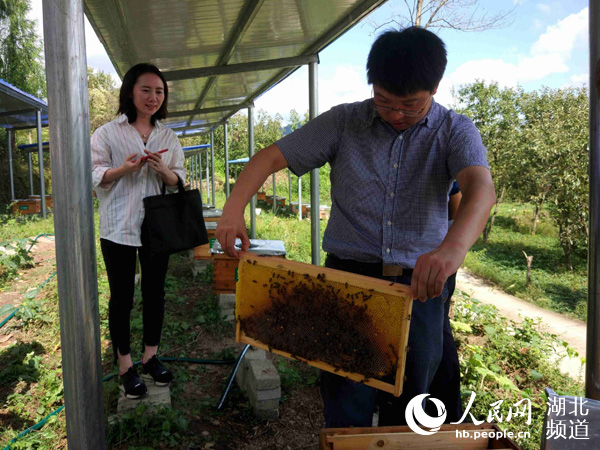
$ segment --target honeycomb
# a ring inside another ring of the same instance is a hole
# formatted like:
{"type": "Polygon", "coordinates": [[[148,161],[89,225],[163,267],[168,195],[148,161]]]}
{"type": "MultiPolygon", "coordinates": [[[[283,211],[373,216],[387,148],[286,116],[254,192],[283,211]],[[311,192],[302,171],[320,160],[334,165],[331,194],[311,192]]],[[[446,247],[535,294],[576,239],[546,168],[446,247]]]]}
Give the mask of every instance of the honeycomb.
{"type": "Polygon", "coordinates": [[[403,374],[412,301],[407,286],[344,272],[286,260],[244,255],[240,261],[236,291],[236,317],[238,321],[238,341],[259,344],[268,350],[305,361],[309,364],[394,393],[399,396],[403,374]]]}

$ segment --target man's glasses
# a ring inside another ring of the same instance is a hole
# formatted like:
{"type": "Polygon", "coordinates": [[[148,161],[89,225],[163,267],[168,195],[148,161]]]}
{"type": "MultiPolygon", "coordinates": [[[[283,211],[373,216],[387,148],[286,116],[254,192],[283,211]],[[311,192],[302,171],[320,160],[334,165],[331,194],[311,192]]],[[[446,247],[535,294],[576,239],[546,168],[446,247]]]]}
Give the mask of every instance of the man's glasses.
{"type": "Polygon", "coordinates": [[[431,94],[427,99],[424,105],[421,109],[417,111],[411,110],[397,109],[387,106],[380,105],[376,104],[373,97],[373,105],[377,108],[381,114],[382,112],[387,113],[396,112],[404,116],[409,117],[416,117],[420,115],[425,109],[429,103],[429,102],[432,97],[431,94]]]}

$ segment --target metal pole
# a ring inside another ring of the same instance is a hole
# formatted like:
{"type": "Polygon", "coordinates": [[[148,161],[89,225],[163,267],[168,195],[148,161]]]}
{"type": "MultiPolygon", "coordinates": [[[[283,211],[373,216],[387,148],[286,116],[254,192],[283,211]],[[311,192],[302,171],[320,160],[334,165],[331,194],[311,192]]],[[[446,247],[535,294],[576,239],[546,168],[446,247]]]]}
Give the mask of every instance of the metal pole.
{"type": "Polygon", "coordinates": [[[8,142],[7,144],[9,160],[9,170],[10,184],[11,202],[15,201],[14,186],[13,164],[12,151],[12,131],[7,129],[7,134],[8,142]]]}
{"type": "Polygon", "coordinates": [[[84,30],[84,0],[43,0],[44,41],[50,122],[50,138],[52,142],[51,165],[56,206],[54,216],[55,228],[63,378],[66,409],[66,422],[68,446],[73,449],[102,450],[106,449],[102,381],[102,373],[94,227],[94,215],[92,193],[92,169],[88,104],[88,93],[84,30]]]}
{"type": "Polygon", "coordinates": [[[37,131],[38,149],[39,166],[40,178],[40,191],[41,199],[42,217],[45,218],[47,217],[46,203],[45,190],[44,167],[43,152],[42,131],[41,120],[41,109],[36,112],[37,131]]]}
{"type": "Polygon", "coordinates": [[[34,195],[33,174],[32,167],[32,156],[31,152],[28,152],[28,159],[29,173],[30,193],[32,195],[34,195]]]}
{"type": "MultiPolygon", "coordinates": [[[[316,265],[320,265],[320,215],[319,194],[320,190],[319,183],[319,169],[313,169],[310,173],[311,207],[311,248],[312,264],[316,265]]],[[[316,62],[309,63],[309,119],[314,119],[318,114],[318,67],[316,62]]]]}
{"type": "Polygon", "coordinates": [[[212,201],[212,206],[216,206],[215,201],[215,178],[214,157],[214,131],[211,130],[211,145],[210,149],[211,157],[211,179],[212,201]]]}
{"type": "Polygon", "coordinates": [[[301,177],[298,177],[298,203],[299,207],[298,216],[299,220],[302,221],[302,184],[301,177]]]}
{"type": "Polygon", "coordinates": [[[586,351],[586,398],[600,400],[600,281],[599,275],[600,267],[600,199],[599,191],[600,187],[600,140],[598,92],[595,87],[594,73],[596,65],[600,58],[600,31],[598,27],[600,23],[600,4],[596,1],[589,1],[590,78],[589,89],[590,106],[589,151],[590,158],[589,183],[589,218],[590,222],[589,231],[588,288],[587,346],[586,351]]]}
{"type": "Polygon", "coordinates": [[[291,172],[288,168],[288,187],[289,185],[288,194],[288,203],[290,208],[291,208],[292,194],[292,185],[291,172]]]}
{"type": "MultiPolygon", "coordinates": [[[[198,175],[199,187],[201,196],[202,198],[203,190],[203,186],[202,165],[202,156],[199,152],[197,156],[198,162],[197,166],[198,172],[197,171],[198,175]]],[[[203,202],[204,203],[208,204],[208,199],[209,198],[205,197],[203,198],[207,201],[203,202]]]]}
{"type": "Polygon", "coordinates": [[[276,173],[274,173],[272,174],[272,178],[273,190],[272,188],[273,194],[273,205],[272,211],[274,215],[276,212],[276,173]]]}
{"type": "MultiPolygon", "coordinates": [[[[249,151],[249,157],[252,158],[254,154],[254,120],[253,113],[254,107],[251,105],[248,109],[248,129],[249,151]]],[[[256,239],[256,209],[257,197],[255,192],[250,201],[250,239],[256,239]]]]}
{"type": "Polygon", "coordinates": [[[228,122],[224,122],[224,144],[225,166],[225,191],[226,198],[227,200],[230,194],[229,173],[229,164],[228,141],[228,122]]]}
{"type": "Polygon", "coordinates": [[[206,160],[206,182],[207,200],[207,204],[211,204],[210,198],[211,196],[209,181],[210,174],[209,173],[209,153],[208,148],[205,152],[206,160]]]}

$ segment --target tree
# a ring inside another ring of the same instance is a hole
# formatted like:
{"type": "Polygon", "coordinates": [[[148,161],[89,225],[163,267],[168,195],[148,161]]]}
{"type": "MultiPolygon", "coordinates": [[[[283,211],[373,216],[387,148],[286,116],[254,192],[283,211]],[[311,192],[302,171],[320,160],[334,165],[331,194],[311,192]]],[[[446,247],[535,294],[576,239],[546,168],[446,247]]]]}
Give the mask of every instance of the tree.
{"type": "Polygon", "coordinates": [[[535,155],[530,160],[536,160],[539,171],[537,175],[543,188],[538,195],[543,195],[559,233],[558,237],[565,256],[565,264],[569,270],[573,270],[573,254],[579,252],[584,254],[587,249],[588,225],[588,177],[589,155],[588,144],[589,140],[588,121],[589,108],[587,89],[583,88],[552,89],[544,88],[539,92],[531,93],[526,100],[524,110],[526,125],[524,130],[525,154],[535,155]]]}
{"type": "Polygon", "coordinates": [[[461,87],[458,93],[459,106],[456,111],[464,114],[471,118],[481,134],[482,140],[488,151],[488,161],[495,185],[497,201],[494,211],[485,228],[483,234],[484,241],[486,243],[493,227],[499,204],[503,201],[507,193],[519,180],[518,158],[516,157],[517,145],[520,140],[521,127],[519,109],[519,100],[522,95],[522,89],[500,88],[497,83],[486,84],[482,81],[478,81],[472,84],[461,87]]]}
{"type": "Polygon", "coordinates": [[[111,76],[103,71],[96,71],[88,66],[88,88],[89,106],[90,128],[91,134],[100,126],[114,119],[117,113],[119,92],[111,76]]]}
{"type": "Polygon", "coordinates": [[[449,28],[462,31],[479,31],[507,27],[512,21],[515,8],[508,10],[502,10],[494,14],[489,14],[481,8],[480,0],[403,0],[407,8],[406,12],[398,14],[393,14],[390,20],[382,24],[375,25],[376,29],[394,23],[401,27],[418,26],[425,28],[449,28]]]}
{"type": "MultiPolygon", "coordinates": [[[[35,33],[34,22],[26,18],[30,8],[28,0],[0,0],[0,78],[28,93],[43,99],[46,95],[46,86],[42,55],[42,46],[35,33]]],[[[29,188],[27,153],[16,151],[16,145],[30,142],[36,131],[13,133],[13,161],[15,196],[18,198],[27,197],[29,188]]],[[[7,134],[4,128],[0,128],[0,204],[6,204],[10,202],[10,190],[8,153],[6,145],[7,141],[7,134]]],[[[34,175],[34,184],[38,182],[34,175]]],[[[48,131],[43,130],[45,137],[48,131]]],[[[50,166],[46,160],[46,167],[50,166]]]]}
{"type": "Polygon", "coordinates": [[[35,32],[35,22],[28,19],[27,14],[30,8],[30,2],[26,0],[0,0],[0,78],[29,93],[40,98],[46,98],[46,87],[43,63],[43,52],[42,45],[35,32]]]}

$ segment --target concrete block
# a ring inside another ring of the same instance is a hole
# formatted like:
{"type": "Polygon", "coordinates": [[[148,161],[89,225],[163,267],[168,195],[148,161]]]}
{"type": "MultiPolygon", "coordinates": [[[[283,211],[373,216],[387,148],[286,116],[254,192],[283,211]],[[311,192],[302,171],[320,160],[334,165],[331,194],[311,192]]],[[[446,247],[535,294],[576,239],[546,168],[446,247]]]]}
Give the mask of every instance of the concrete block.
{"type": "Polygon", "coordinates": [[[278,402],[281,396],[281,388],[275,388],[277,389],[259,390],[260,391],[249,390],[247,394],[250,402],[253,406],[265,401],[276,400],[278,402]]]}
{"type": "Polygon", "coordinates": [[[255,360],[250,362],[247,383],[248,390],[256,390],[254,391],[274,389],[280,387],[280,377],[273,363],[269,360],[255,360]]]}
{"type": "Polygon", "coordinates": [[[279,418],[279,409],[277,408],[274,408],[270,409],[255,409],[253,410],[255,415],[259,418],[267,420],[274,420],[279,418]]]}
{"type": "Polygon", "coordinates": [[[219,297],[219,306],[221,310],[230,309],[236,308],[235,307],[235,294],[220,294],[219,297]]]}
{"type": "Polygon", "coordinates": [[[156,386],[151,382],[146,384],[148,392],[144,397],[137,399],[128,399],[122,391],[117,406],[117,414],[136,409],[139,404],[146,404],[151,408],[161,406],[171,407],[171,400],[169,386],[164,386],[162,387],[156,386]]]}
{"type": "Polygon", "coordinates": [[[213,262],[210,260],[193,260],[191,264],[191,267],[193,275],[195,276],[206,271],[207,267],[213,262]]]}
{"type": "Polygon", "coordinates": [[[260,348],[250,347],[247,351],[244,357],[244,362],[248,361],[257,360],[265,360],[266,358],[266,352],[265,350],[260,348]]]}

